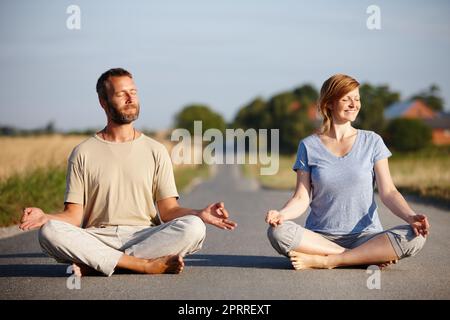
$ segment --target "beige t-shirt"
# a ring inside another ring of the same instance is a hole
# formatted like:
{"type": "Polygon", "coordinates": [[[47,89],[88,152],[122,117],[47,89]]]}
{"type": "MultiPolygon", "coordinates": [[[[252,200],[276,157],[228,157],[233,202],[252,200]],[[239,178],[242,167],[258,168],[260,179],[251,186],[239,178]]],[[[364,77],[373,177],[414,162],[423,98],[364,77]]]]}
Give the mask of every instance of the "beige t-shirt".
{"type": "Polygon", "coordinates": [[[75,147],[69,158],[66,184],[65,202],[82,204],[84,208],[84,214],[82,227],[86,228],[91,227],[126,225],[135,226],[148,226],[160,224],[154,201],[172,197],[178,197],[171,160],[166,148],[160,143],[142,134],[133,141],[119,143],[106,141],[95,135],[75,147]]]}

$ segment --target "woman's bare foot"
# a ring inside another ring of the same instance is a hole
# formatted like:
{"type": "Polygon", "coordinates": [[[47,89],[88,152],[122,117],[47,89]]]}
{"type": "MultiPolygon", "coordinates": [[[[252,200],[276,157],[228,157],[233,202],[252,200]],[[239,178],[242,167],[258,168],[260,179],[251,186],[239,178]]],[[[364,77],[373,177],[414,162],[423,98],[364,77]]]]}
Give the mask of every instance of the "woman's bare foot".
{"type": "Polygon", "coordinates": [[[389,261],[381,264],[378,264],[378,267],[381,269],[379,270],[383,270],[385,269],[392,264],[397,264],[398,260],[391,260],[393,261],[389,261]]]}
{"type": "Polygon", "coordinates": [[[151,274],[162,274],[164,273],[177,274],[181,273],[184,267],[184,262],[182,257],[178,255],[171,255],[153,259],[147,259],[145,263],[144,269],[144,273],[151,274]]]}
{"type": "MultiPolygon", "coordinates": [[[[295,251],[291,251],[288,253],[293,266],[297,270],[301,270],[317,268],[318,269],[331,269],[335,267],[330,264],[327,259],[327,256],[313,255],[307,254],[300,252],[295,251]]],[[[382,270],[386,268],[392,264],[396,264],[399,260],[393,260],[388,262],[383,263],[376,265],[382,270]]]]}
{"type": "Polygon", "coordinates": [[[297,270],[301,270],[317,268],[322,269],[331,269],[331,267],[327,266],[326,263],[327,256],[313,255],[303,253],[295,251],[291,251],[288,253],[293,266],[297,270]]]}

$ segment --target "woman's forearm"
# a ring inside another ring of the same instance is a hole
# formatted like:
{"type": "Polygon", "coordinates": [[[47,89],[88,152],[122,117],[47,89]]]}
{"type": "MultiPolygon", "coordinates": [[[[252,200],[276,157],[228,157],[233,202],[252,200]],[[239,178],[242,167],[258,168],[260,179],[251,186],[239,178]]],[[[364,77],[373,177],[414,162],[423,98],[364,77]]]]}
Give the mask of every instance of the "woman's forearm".
{"type": "Polygon", "coordinates": [[[300,216],[306,211],[309,206],[309,199],[301,198],[297,197],[293,197],[284,205],[282,209],[279,210],[280,214],[282,214],[285,220],[289,220],[294,219],[300,216]]]}
{"type": "Polygon", "coordinates": [[[399,191],[395,189],[391,191],[386,195],[382,199],[383,203],[396,215],[402,219],[409,223],[410,222],[410,218],[416,214],[410,207],[404,198],[399,191]]]}

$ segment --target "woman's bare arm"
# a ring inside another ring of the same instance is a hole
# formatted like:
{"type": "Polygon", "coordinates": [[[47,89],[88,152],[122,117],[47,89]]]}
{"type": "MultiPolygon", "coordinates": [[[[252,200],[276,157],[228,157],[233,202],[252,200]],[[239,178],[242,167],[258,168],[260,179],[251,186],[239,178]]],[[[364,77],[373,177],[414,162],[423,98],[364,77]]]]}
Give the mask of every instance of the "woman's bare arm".
{"type": "Polygon", "coordinates": [[[302,215],[307,209],[309,205],[310,201],[309,195],[311,190],[310,173],[302,170],[297,170],[297,181],[295,191],[293,195],[283,207],[279,210],[269,210],[266,215],[266,222],[274,226],[281,224],[285,220],[289,220],[294,219],[302,215]]]}
{"type": "Polygon", "coordinates": [[[379,194],[382,201],[390,210],[393,213],[411,225],[416,235],[422,234],[420,235],[426,236],[429,232],[429,227],[428,218],[424,215],[415,213],[410,207],[404,198],[394,185],[389,168],[388,159],[383,159],[376,162],[374,167],[379,194]]]}

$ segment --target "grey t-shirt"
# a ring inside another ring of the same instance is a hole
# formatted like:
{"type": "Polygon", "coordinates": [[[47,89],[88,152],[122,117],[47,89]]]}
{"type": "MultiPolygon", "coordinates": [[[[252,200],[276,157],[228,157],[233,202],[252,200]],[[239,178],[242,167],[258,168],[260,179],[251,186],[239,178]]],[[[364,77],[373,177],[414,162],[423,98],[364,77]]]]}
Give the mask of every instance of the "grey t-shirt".
{"type": "Polygon", "coordinates": [[[367,232],[378,232],[383,230],[378,215],[374,195],[375,178],[374,165],[378,160],[390,157],[392,155],[379,135],[371,131],[362,130],[358,129],[356,138],[350,151],[342,157],[338,157],[330,152],[315,133],[300,141],[296,161],[292,169],[310,172],[312,199],[310,205],[311,210],[306,222],[305,227],[310,230],[337,235],[367,232]]]}

